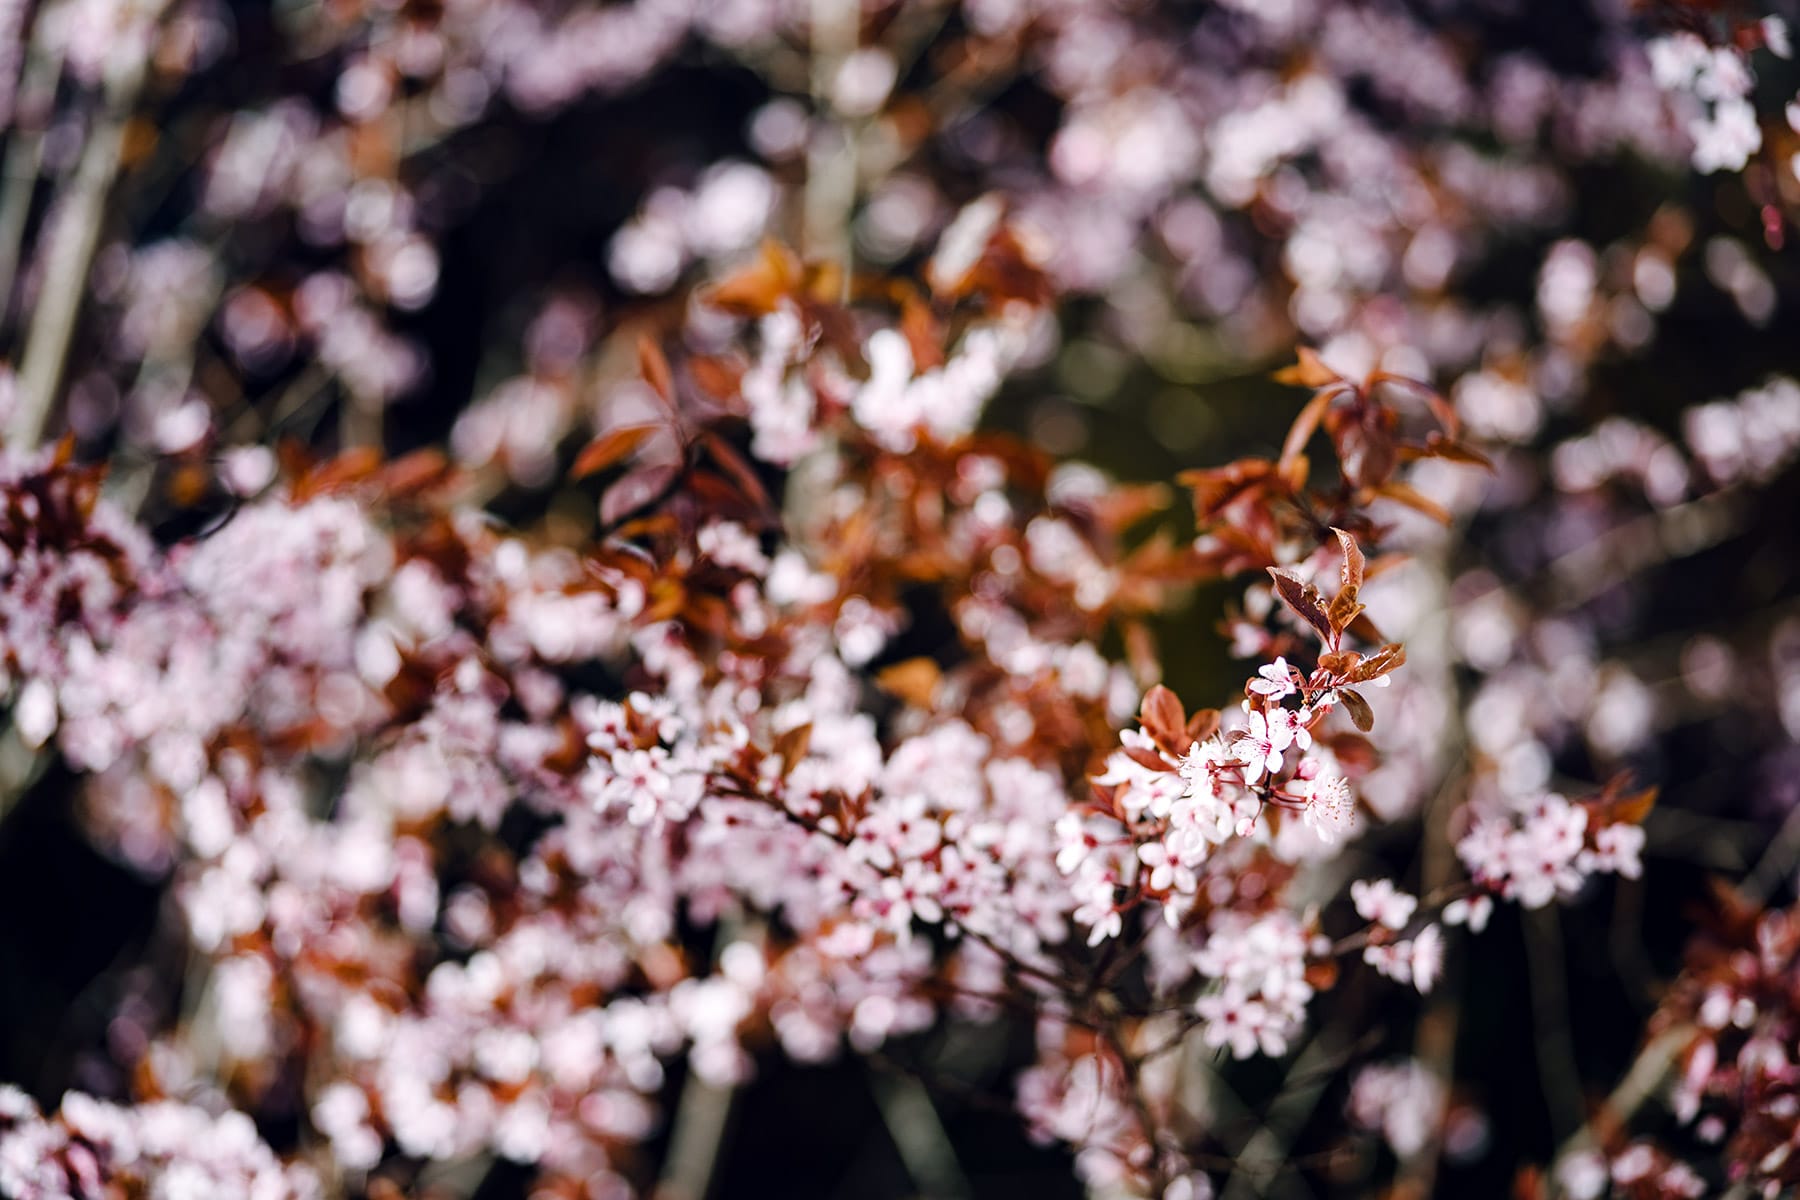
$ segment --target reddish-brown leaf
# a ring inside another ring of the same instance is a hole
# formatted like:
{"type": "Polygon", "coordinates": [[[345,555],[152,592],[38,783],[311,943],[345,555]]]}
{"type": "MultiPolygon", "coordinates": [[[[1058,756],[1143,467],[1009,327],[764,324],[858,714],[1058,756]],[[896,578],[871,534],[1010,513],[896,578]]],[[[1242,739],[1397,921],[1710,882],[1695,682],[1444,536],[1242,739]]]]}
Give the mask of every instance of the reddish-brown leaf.
{"type": "Polygon", "coordinates": [[[1158,754],[1140,746],[1127,746],[1122,748],[1123,753],[1145,768],[1156,772],[1172,772],[1177,770],[1158,754]]]}
{"type": "Polygon", "coordinates": [[[613,536],[620,539],[635,539],[651,537],[672,537],[679,531],[680,523],[671,513],[657,513],[623,523],[613,530],[613,536]]]}
{"type": "Polygon", "coordinates": [[[812,729],[812,725],[807,723],[786,731],[777,737],[774,747],[776,754],[781,758],[785,771],[791,771],[798,762],[805,757],[809,748],[812,729]]]}
{"type": "Polygon", "coordinates": [[[1370,731],[1374,723],[1373,713],[1366,701],[1359,693],[1351,689],[1342,689],[1337,693],[1356,728],[1364,732],[1370,731]]]}
{"type": "Polygon", "coordinates": [[[1314,992],[1326,991],[1334,987],[1339,975],[1339,968],[1335,960],[1330,959],[1312,961],[1306,967],[1304,977],[1314,992]]]}
{"type": "Polygon", "coordinates": [[[765,240],[755,261],[745,268],[723,280],[704,293],[704,299],[710,304],[744,316],[761,316],[773,311],[781,301],[794,295],[803,280],[799,261],[789,250],[773,240],[765,240]]]}
{"type": "Polygon", "coordinates": [[[1123,484],[1093,498],[1090,504],[1090,508],[1099,524],[1112,533],[1121,533],[1148,517],[1167,509],[1172,497],[1170,490],[1164,484],[1149,484],[1137,485],[1123,484]]]}
{"type": "Polygon", "coordinates": [[[966,293],[982,298],[990,310],[997,310],[1012,302],[1019,301],[1034,306],[1045,306],[1054,299],[1054,288],[1045,272],[1035,263],[1011,229],[1002,226],[991,237],[974,268],[961,282],[961,289],[966,293]]]}
{"type": "Polygon", "coordinates": [[[917,372],[921,373],[941,367],[945,363],[943,326],[929,305],[917,296],[909,293],[902,300],[900,330],[911,351],[917,372]]]}
{"type": "Polygon", "coordinates": [[[1370,374],[1366,382],[1367,387],[1373,388],[1378,385],[1387,385],[1400,388],[1421,397],[1445,432],[1454,438],[1459,428],[1459,421],[1454,409],[1435,389],[1425,382],[1385,371],[1377,371],[1370,374]]]}
{"type": "Polygon", "coordinates": [[[392,496],[401,497],[414,496],[443,481],[450,471],[449,463],[442,451],[427,447],[409,453],[388,463],[381,473],[384,488],[392,496]]]}
{"type": "Polygon", "coordinates": [[[646,335],[638,338],[637,349],[640,369],[645,379],[666,404],[673,404],[675,394],[671,369],[665,354],[657,343],[646,335]]]}
{"type": "Polygon", "coordinates": [[[1642,824],[1653,809],[1658,798],[1659,790],[1654,786],[1623,797],[1615,802],[1609,814],[1614,824],[1642,824]]]}
{"type": "Polygon", "coordinates": [[[1391,478],[1398,461],[1397,449],[1390,431],[1375,421],[1356,421],[1343,425],[1337,435],[1338,452],[1344,473],[1358,486],[1379,488],[1391,478]]]}
{"type": "Polygon", "coordinates": [[[1322,388],[1330,384],[1343,382],[1342,377],[1324,364],[1315,351],[1307,347],[1298,347],[1297,352],[1298,363],[1274,372],[1272,377],[1276,382],[1312,388],[1322,388]]]}
{"type": "Polygon", "coordinates": [[[1161,676],[1160,660],[1155,635],[1144,622],[1134,620],[1125,622],[1122,629],[1127,662],[1136,678],[1141,681],[1153,680],[1161,676]]]}
{"type": "Polygon", "coordinates": [[[1365,773],[1378,765],[1379,756],[1372,742],[1360,734],[1348,732],[1339,732],[1325,739],[1341,767],[1353,775],[1365,773]]]}
{"type": "Polygon", "coordinates": [[[626,517],[647,506],[667,493],[682,473],[680,464],[656,464],[632,470],[608,487],[600,499],[599,510],[600,521],[606,526],[614,525],[626,517]]]}
{"type": "Polygon", "coordinates": [[[877,674],[876,682],[882,689],[904,700],[915,708],[931,710],[943,675],[939,667],[932,658],[921,656],[899,662],[885,668],[877,674]]]}
{"type": "Polygon", "coordinates": [[[1351,593],[1353,599],[1363,583],[1365,568],[1365,558],[1354,537],[1343,529],[1333,527],[1332,531],[1336,536],[1345,560],[1341,570],[1341,588],[1351,593]]]}
{"type": "Polygon", "coordinates": [[[1423,445],[1404,453],[1402,457],[1423,458],[1440,458],[1468,465],[1476,466],[1493,471],[1493,463],[1487,456],[1468,444],[1445,436],[1439,432],[1433,431],[1427,435],[1423,445]]]}
{"type": "Polygon", "coordinates": [[[748,516],[752,506],[734,483],[718,472],[699,467],[689,472],[682,485],[684,495],[697,501],[703,511],[726,519],[741,520],[748,516]]]}
{"type": "Polygon", "coordinates": [[[1520,1169],[1515,1177],[1512,1190],[1513,1200],[1546,1200],[1547,1192],[1542,1171],[1532,1166],[1527,1166],[1520,1169]]]}
{"type": "Polygon", "coordinates": [[[1317,428],[1324,413],[1333,398],[1341,389],[1333,387],[1319,389],[1297,416],[1284,441],[1279,461],[1281,470],[1285,473],[1298,461],[1308,442],[1317,428]]]}
{"type": "Polygon", "coordinates": [[[1341,633],[1350,624],[1364,611],[1364,606],[1355,602],[1353,591],[1340,591],[1332,600],[1328,608],[1327,615],[1334,631],[1341,633]]]}
{"type": "Polygon", "coordinates": [[[370,479],[381,465],[381,452],[373,446],[351,447],[309,471],[294,489],[296,499],[308,498],[364,483],[370,479]]]}
{"type": "Polygon", "coordinates": [[[1170,689],[1158,683],[1145,694],[1140,708],[1140,722],[1147,733],[1159,743],[1179,743],[1185,728],[1187,718],[1181,701],[1170,689]]]}
{"type": "Polygon", "coordinates": [[[1358,665],[1351,677],[1357,682],[1366,682],[1383,676],[1397,669],[1405,663],[1406,659],[1404,645],[1390,642],[1368,656],[1358,665]]]}
{"type": "Polygon", "coordinates": [[[688,360],[688,369],[699,388],[716,400],[725,400],[738,393],[744,371],[743,365],[722,357],[710,356],[696,356],[688,360]]]}
{"type": "Polygon", "coordinates": [[[1626,775],[1622,774],[1613,778],[1593,803],[1597,819],[1589,824],[1593,827],[1620,824],[1641,824],[1653,809],[1660,790],[1654,786],[1630,792],[1625,791],[1626,775]]]}
{"type": "Polygon", "coordinates": [[[1220,724],[1220,712],[1216,709],[1203,709],[1194,713],[1189,719],[1185,732],[1190,744],[1208,739],[1217,732],[1220,724]]]}
{"type": "Polygon", "coordinates": [[[644,424],[619,427],[598,436],[587,444],[577,456],[569,472],[570,480],[580,480],[614,465],[630,456],[653,434],[662,426],[654,424],[644,424]]]}
{"type": "Polygon", "coordinates": [[[701,440],[711,458],[721,471],[735,482],[750,503],[756,507],[764,521],[771,523],[776,519],[775,505],[753,467],[726,439],[712,432],[703,433],[701,440]]]}
{"type": "Polygon", "coordinates": [[[1385,638],[1364,611],[1347,625],[1346,631],[1365,643],[1378,645],[1385,642],[1385,638]]]}
{"type": "Polygon", "coordinates": [[[640,616],[645,622],[650,623],[671,619],[680,614],[686,606],[686,590],[679,580],[663,578],[654,580],[648,590],[648,601],[640,616]]]}
{"type": "Polygon", "coordinates": [[[165,485],[165,494],[175,506],[185,508],[195,506],[205,495],[211,482],[211,475],[201,463],[189,461],[173,463],[165,485]]]}
{"type": "Polygon", "coordinates": [[[1190,470],[1177,475],[1177,482],[1193,490],[1196,519],[1203,524],[1210,523],[1231,501],[1276,477],[1276,465],[1264,459],[1243,459],[1217,468],[1190,470]]]}
{"type": "Polygon", "coordinates": [[[1379,494],[1422,513],[1447,526],[1452,522],[1452,514],[1440,504],[1419,492],[1409,485],[1397,480],[1388,480],[1377,489],[1379,494]]]}
{"type": "Polygon", "coordinates": [[[1316,587],[1286,568],[1269,567],[1268,572],[1273,580],[1276,591],[1284,603],[1311,626],[1328,643],[1334,635],[1321,595],[1316,587]]]}

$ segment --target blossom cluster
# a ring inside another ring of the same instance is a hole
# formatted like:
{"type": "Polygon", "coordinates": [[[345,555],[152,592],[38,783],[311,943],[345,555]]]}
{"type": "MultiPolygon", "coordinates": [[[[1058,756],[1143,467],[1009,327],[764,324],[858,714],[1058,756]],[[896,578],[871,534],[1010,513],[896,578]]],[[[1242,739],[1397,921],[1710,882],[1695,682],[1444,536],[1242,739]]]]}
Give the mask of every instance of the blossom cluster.
{"type": "MultiPolygon", "coordinates": [[[[1251,566],[1218,560],[1222,534],[1296,519],[1301,458],[1231,468],[1257,482],[1222,503],[1204,472],[1190,481],[1207,531],[1187,548],[1159,540],[1122,552],[1101,490],[1050,471],[1024,447],[900,412],[882,338],[842,339],[785,258],[769,256],[718,292],[769,343],[771,321],[814,321],[784,371],[808,395],[815,438],[843,446],[835,462],[810,452],[828,500],[780,519],[729,430],[762,439],[755,399],[714,416],[716,358],[672,365],[650,345],[641,362],[661,415],[596,438],[572,469],[604,478],[614,531],[578,551],[507,533],[451,505],[458,477],[439,457],[290,459],[203,536],[162,550],[131,524],[65,447],[11,459],[5,483],[7,665],[20,732],[87,775],[81,810],[99,844],[145,873],[172,872],[188,938],[209,969],[190,1021],[154,1039],[139,1084],[205,1106],[271,1101],[303,1061],[308,1115],[341,1175],[379,1172],[391,1151],[414,1159],[507,1158],[564,1179],[630,1179],[630,1147],[653,1133],[670,1057],[721,1087],[744,1080],[766,1042],[805,1062],[877,1046],[952,1014],[985,1020],[1022,1007],[1048,1025],[1101,1030],[1099,1050],[1067,1059],[1059,1048],[1019,1094],[1028,1124],[1097,1150],[1121,1184],[1155,1191],[1193,1173],[1137,1113],[1157,1099],[1127,1044],[1139,1024],[1184,1011],[1206,1046],[1282,1055],[1340,953],[1314,910],[1289,907],[1283,884],[1362,828],[1350,779],[1375,761],[1364,697],[1406,661],[1397,643],[1363,649],[1365,548],[1343,527],[1325,534],[1340,577],[1329,601],[1286,560],[1264,562],[1291,620],[1318,637],[1310,672],[1279,655],[1248,680],[1237,709],[1188,714],[1166,687],[1144,692],[1136,727],[1114,732],[1139,693],[1131,671],[1095,649],[1108,626],[1157,604],[1168,583],[1251,566]],[[911,613],[901,583],[958,597],[959,660],[884,657],[911,613]],[[1153,1007],[1095,1011],[1096,984],[1153,961],[1153,1007]],[[1097,1086],[1128,1116],[1121,1129],[1071,1129],[1050,1110],[1097,1086]],[[688,959],[681,929],[696,920],[719,928],[710,964],[688,959]],[[879,717],[864,699],[871,683],[899,704],[879,717]],[[576,669],[618,681],[596,692],[576,669]],[[865,382],[845,369],[866,348],[865,382]]],[[[1356,893],[1375,969],[1428,991],[1443,963],[1435,924],[1395,942],[1413,908],[1387,882],[1380,903],[1356,893]]],[[[1379,397],[1306,359],[1293,379],[1320,389],[1300,419],[1342,440],[1379,397]]],[[[980,317],[909,390],[979,356],[980,317]]],[[[1329,500],[1339,521],[1373,535],[1354,491],[1329,500]]],[[[1368,489],[1397,486],[1392,465],[1367,476],[1368,489]]],[[[984,255],[1017,254],[1003,228],[984,255]]]]}
{"type": "MultiPolygon", "coordinates": [[[[1790,54],[1781,20],[1708,4],[1580,5],[1578,48],[1551,15],[1382,0],[1240,0],[1204,7],[1054,0],[419,5],[56,0],[0,6],[0,110],[8,132],[0,243],[0,807],[63,802],[94,848],[167,893],[171,954],[63,1099],[0,1090],[0,1191],[34,1196],[427,1193],[429,1164],[508,1165],[556,1200],[670,1192],[668,1156],[694,1096],[848,1054],[934,1082],[924,1048],[946,1030],[1004,1025],[1028,1051],[988,1075],[1033,1140],[1064,1146],[1094,1195],[1201,1200],[1215,1175],[1340,1169],[1337,1150],[1256,1165],[1265,1134],[1221,1114],[1231,1084],[1369,1044],[1367,1008],[1442,1016],[1463,932],[1647,874],[1655,780],[1674,774],[1659,735],[1705,722],[1755,829],[1786,801],[1800,716],[1800,630],[1767,554],[1746,553],[1740,589],[1769,607],[1748,621],[1691,600],[1694,557],[1763,531],[1800,454],[1800,391],[1787,375],[1719,375],[1669,411],[1616,399],[1708,300],[1752,332],[1777,320],[1800,108],[1758,115],[1790,54]],[[1292,358],[1281,428],[1240,426],[1210,397],[1292,358]],[[1193,587],[1224,598],[1229,669],[1195,667],[1193,587]],[[714,130],[687,105],[730,110],[714,130]]],[[[1790,1186],[1786,915],[1737,913],[1665,1001],[1656,1029],[1688,1032],[1674,1107],[1736,1185],[1790,1186]]],[[[1394,1059],[1384,1044],[1335,1109],[1411,1170],[1480,1143],[1445,1056],[1394,1059]]],[[[1699,1195],[1722,1172],[1603,1128],[1550,1175],[1567,1195],[1699,1195]]]]}
{"type": "Polygon", "coordinates": [[[1570,1195],[1602,1196],[1609,1182],[1618,1194],[1676,1198],[1705,1195],[1727,1186],[1767,1198],[1785,1193],[1800,1177],[1793,1152],[1800,1111],[1792,1049],[1796,971],[1800,966],[1800,936],[1792,907],[1761,911],[1738,894],[1722,891],[1704,929],[1691,945],[1686,966],[1648,1025],[1646,1053],[1668,1053],[1665,1077],[1658,1089],[1692,1146],[1717,1149],[1698,1161],[1658,1138],[1632,1133],[1624,1112],[1599,1125],[1590,1144],[1567,1155],[1559,1167],[1570,1195]]]}

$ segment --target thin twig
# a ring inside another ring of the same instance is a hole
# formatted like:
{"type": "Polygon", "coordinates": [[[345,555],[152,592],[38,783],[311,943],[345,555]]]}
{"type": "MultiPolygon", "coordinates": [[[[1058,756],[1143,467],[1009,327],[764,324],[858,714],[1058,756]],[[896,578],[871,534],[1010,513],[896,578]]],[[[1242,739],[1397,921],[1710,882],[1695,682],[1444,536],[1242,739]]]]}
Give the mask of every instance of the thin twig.
{"type": "Polygon", "coordinates": [[[1669,1076],[1681,1052],[1691,1042],[1694,1032],[1693,1026],[1682,1024],[1670,1028],[1647,1043],[1639,1053],[1625,1076],[1592,1117],[1559,1145],[1553,1160],[1559,1163],[1575,1153],[1594,1147],[1603,1138],[1596,1136],[1595,1127],[1603,1123],[1615,1128],[1625,1125],[1642,1105],[1659,1091],[1669,1076]]]}
{"type": "Polygon", "coordinates": [[[1738,889],[1747,900],[1760,905],[1766,902],[1784,878],[1793,870],[1796,860],[1800,858],[1800,807],[1789,812],[1777,834],[1738,889]]]}
{"type": "Polygon", "coordinates": [[[881,1115],[909,1176],[922,1194],[937,1200],[952,1200],[973,1195],[973,1189],[960,1164],[943,1123],[924,1085],[914,1075],[887,1073],[868,1077],[881,1115]]]}
{"type": "Polygon", "coordinates": [[[1565,1137],[1582,1125],[1580,1083],[1574,1069],[1575,1056],[1568,1023],[1568,1002],[1560,924],[1553,908],[1527,910],[1524,928],[1537,1055],[1546,1103],[1556,1136],[1565,1137]]]}
{"type": "MultiPolygon", "coordinates": [[[[713,1083],[691,1069],[681,1092],[673,1122],[670,1147],[654,1192],[654,1200],[705,1200],[713,1187],[715,1171],[731,1127],[737,1088],[713,1083]]],[[[734,917],[725,916],[717,924],[713,959],[741,936],[760,946],[767,932],[759,922],[744,929],[734,917]]]]}
{"type": "MultiPolygon", "coordinates": [[[[1309,1041],[1293,1059],[1280,1090],[1270,1105],[1258,1128],[1244,1143],[1235,1157],[1245,1164],[1264,1161],[1282,1162],[1288,1159],[1292,1143],[1315,1108],[1334,1073],[1318,1071],[1320,1065],[1337,1057],[1325,1046],[1323,1038],[1315,1037],[1309,1041]]],[[[1277,1172],[1265,1180],[1254,1179],[1248,1170],[1239,1167],[1230,1174],[1219,1194],[1226,1200],[1241,1196],[1263,1196],[1283,1173],[1277,1172]]]]}

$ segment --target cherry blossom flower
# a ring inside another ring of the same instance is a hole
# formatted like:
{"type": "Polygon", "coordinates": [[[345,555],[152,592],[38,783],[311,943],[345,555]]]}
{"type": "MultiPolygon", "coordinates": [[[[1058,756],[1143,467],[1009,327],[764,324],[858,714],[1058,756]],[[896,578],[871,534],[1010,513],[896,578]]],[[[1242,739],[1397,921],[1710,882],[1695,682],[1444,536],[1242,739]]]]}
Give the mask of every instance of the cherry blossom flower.
{"type": "Polygon", "coordinates": [[[1278,656],[1274,662],[1258,669],[1258,678],[1251,680],[1248,685],[1248,690],[1264,697],[1266,703],[1275,704],[1298,690],[1293,682],[1292,671],[1285,658],[1278,656]]]}
{"type": "Polygon", "coordinates": [[[1352,883],[1350,891],[1357,913],[1365,919],[1397,931],[1403,929],[1409,922],[1418,903],[1416,898],[1397,890],[1391,880],[1379,879],[1374,881],[1359,880],[1352,883]]]}
{"type": "Polygon", "coordinates": [[[1248,711],[1246,727],[1238,733],[1234,748],[1244,768],[1244,779],[1247,784],[1254,784],[1266,773],[1273,775],[1282,770],[1284,752],[1293,743],[1295,735],[1291,720],[1278,708],[1272,716],[1260,710],[1248,711]]]}

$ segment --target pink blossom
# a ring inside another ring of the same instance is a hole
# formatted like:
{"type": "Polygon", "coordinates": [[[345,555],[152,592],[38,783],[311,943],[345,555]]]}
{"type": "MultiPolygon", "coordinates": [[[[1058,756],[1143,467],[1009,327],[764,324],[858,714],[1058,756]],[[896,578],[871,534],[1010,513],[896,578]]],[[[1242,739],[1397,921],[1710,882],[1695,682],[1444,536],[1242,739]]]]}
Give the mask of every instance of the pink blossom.
{"type": "Polygon", "coordinates": [[[1403,929],[1411,919],[1418,902],[1416,898],[1397,890],[1391,880],[1379,879],[1373,881],[1359,880],[1352,883],[1350,890],[1357,913],[1365,919],[1395,930],[1403,929]]]}
{"type": "Polygon", "coordinates": [[[1258,669],[1258,678],[1251,680],[1248,685],[1248,690],[1264,697],[1267,703],[1274,704],[1297,691],[1292,677],[1293,669],[1289,667],[1284,657],[1278,656],[1274,662],[1258,669]]]}

